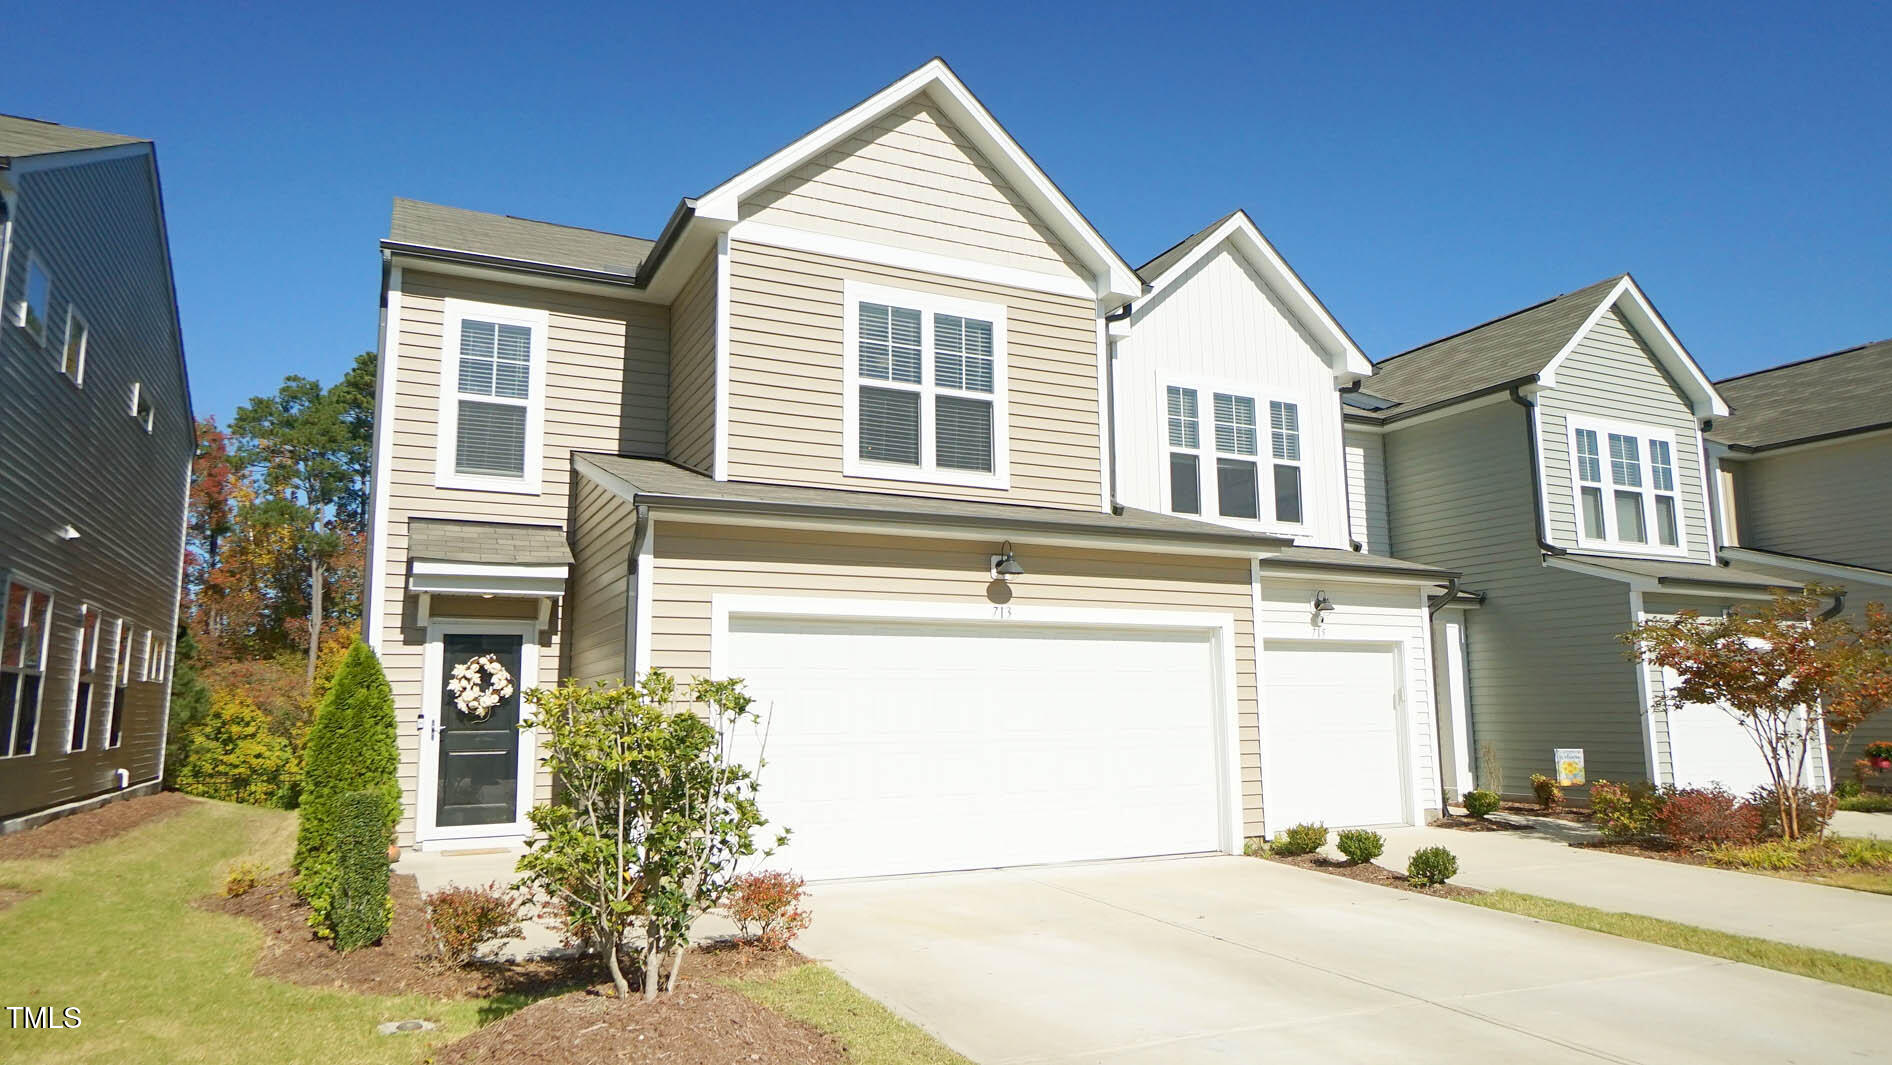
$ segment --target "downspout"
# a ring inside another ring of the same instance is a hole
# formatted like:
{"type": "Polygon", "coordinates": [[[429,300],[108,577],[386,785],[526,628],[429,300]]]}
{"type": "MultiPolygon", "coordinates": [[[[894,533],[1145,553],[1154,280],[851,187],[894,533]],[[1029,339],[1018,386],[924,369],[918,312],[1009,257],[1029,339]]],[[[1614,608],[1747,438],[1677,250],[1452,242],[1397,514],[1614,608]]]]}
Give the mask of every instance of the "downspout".
{"type": "Polygon", "coordinates": [[[1835,593],[1833,605],[1817,617],[1820,621],[1830,620],[1838,616],[1845,609],[1846,592],[1842,590],[1835,593]]]}
{"type": "Polygon", "coordinates": [[[1544,553],[1555,556],[1567,555],[1567,550],[1549,542],[1546,533],[1544,514],[1544,495],[1540,472],[1539,429],[1535,404],[1524,398],[1521,392],[1521,385],[1515,384],[1508,389],[1511,400],[1527,410],[1526,424],[1529,450],[1531,479],[1533,494],[1532,504],[1538,548],[1544,553]]]}
{"type": "Polygon", "coordinates": [[[634,508],[634,527],[627,562],[629,607],[625,621],[624,675],[636,681],[637,641],[648,638],[648,634],[639,631],[638,621],[642,605],[638,602],[639,590],[638,570],[643,548],[650,534],[649,506],[637,504],[634,508]]]}
{"type": "Polygon", "coordinates": [[[1115,453],[1118,436],[1115,407],[1115,362],[1117,341],[1109,336],[1108,328],[1110,323],[1129,319],[1134,305],[1126,304],[1118,310],[1105,315],[1105,384],[1106,388],[1105,405],[1105,415],[1110,443],[1113,453],[1109,458],[1108,488],[1110,512],[1114,515],[1121,515],[1124,511],[1118,500],[1118,473],[1120,456],[1115,453]]]}
{"type": "Polygon", "coordinates": [[[1460,590],[1460,578],[1452,577],[1446,583],[1446,591],[1437,600],[1428,606],[1428,619],[1436,617],[1439,612],[1455,600],[1460,590]]]}

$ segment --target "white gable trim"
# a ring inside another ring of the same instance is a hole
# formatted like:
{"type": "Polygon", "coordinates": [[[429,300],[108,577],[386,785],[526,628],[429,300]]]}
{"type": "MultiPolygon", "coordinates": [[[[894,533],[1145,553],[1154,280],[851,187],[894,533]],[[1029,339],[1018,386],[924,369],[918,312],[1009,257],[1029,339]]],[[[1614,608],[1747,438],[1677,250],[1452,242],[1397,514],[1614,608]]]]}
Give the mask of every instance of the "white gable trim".
{"type": "Polygon", "coordinates": [[[1596,307],[1558,353],[1537,376],[1540,387],[1555,387],[1557,371],[1608,310],[1617,307],[1638,334],[1649,346],[1661,364],[1681,385],[1691,402],[1697,418],[1726,417],[1731,410],[1696,362],[1666,326],[1633,278],[1626,275],[1596,307]]]}
{"type": "Polygon", "coordinates": [[[1136,307],[1136,318],[1161,301],[1162,294],[1194,267],[1226,245],[1234,247],[1256,269],[1275,296],[1283,301],[1304,328],[1316,339],[1336,377],[1357,378],[1373,374],[1373,364],[1244,212],[1239,210],[1206,240],[1152,281],[1149,296],[1136,307]]]}
{"type": "Polygon", "coordinates": [[[923,92],[966,134],[1056,234],[1093,271],[1093,296],[1117,306],[1140,296],[1143,286],[1132,268],[1124,262],[940,58],[936,58],[697,199],[696,218],[733,225],[738,220],[741,201],[923,92]]]}

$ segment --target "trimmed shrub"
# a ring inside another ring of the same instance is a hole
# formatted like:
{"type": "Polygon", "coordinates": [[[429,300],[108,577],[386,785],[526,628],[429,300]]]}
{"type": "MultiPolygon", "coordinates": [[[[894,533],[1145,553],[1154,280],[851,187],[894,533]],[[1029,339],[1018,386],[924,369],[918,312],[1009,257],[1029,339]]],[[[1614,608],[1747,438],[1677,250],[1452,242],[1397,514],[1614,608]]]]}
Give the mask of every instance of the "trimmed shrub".
{"type": "Polygon", "coordinates": [[[1312,854],[1327,843],[1328,831],[1323,824],[1304,823],[1293,826],[1279,834],[1270,845],[1270,852],[1275,856],[1288,857],[1312,854]]]}
{"type": "Polygon", "coordinates": [[[1475,789],[1464,794],[1463,802],[1469,815],[1474,818],[1483,819],[1500,808],[1501,800],[1499,795],[1489,790],[1475,789]]]}
{"type": "Polygon", "coordinates": [[[1856,812],[1875,813],[1892,813],[1892,795],[1873,793],[1861,793],[1848,797],[1840,797],[1837,802],[1838,809],[1856,812]]]}
{"type": "Polygon", "coordinates": [[[1762,814],[1750,804],[1741,801],[1721,787],[1667,790],[1655,818],[1656,830],[1673,842],[1693,847],[1707,844],[1750,843],[1759,838],[1762,826],[1762,814]]]}
{"type": "Polygon", "coordinates": [[[1564,799],[1563,790],[1553,777],[1540,773],[1531,775],[1530,780],[1535,797],[1539,805],[1546,810],[1553,810],[1562,806],[1564,799]]]}
{"type": "Polygon", "coordinates": [[[237,897],[245,894],[257,887],[266,871],[261,863],[250,860],[239,860],[231,865],[227,872],[222,892],[223,897],[237,897]]]}
{"type": "Polygon", "coordinates": [[[472,961],[485,946],[522,935],[521,904],[512,893],[495,882],[482,886],[455,886],[428,894],[423,899],[428,929],[438,960],[448,967],[462,968],[472,961]]]}
{"type": "Polygon", "coordinates": [[[1456,857],[1444,847],[1432,846],[1415,851],[1409,860],[1407,872],[1409,883],[1417,887],[1434,887],[1444,884],[1458,873],[1456,857]]]}
{"type": "Polygon", "coordinates": [[[207,713],[188,727],[183,764],[176,769],[175,780],[179,791],[208,798],[260,806],[270,805],[281,789],[284,773],[294,757],[290,745],[270,731],[268,720],[254,702],[238,692],[219,692],[212,697],[207,713]]]}
{"type": "MultiPolygon", "coordinates": [[[[1803,837],[1815,837],[1823,833],[1837,807],[1837,801],[1831,794],[1804,789],[1798,794],[1797,809],[1798,834],[1803,837]]],[[[1762,837],[1784,838],[1777,792],[1770,786],[1759,787],[1749,795],[1747,802],[1757,808],[1762,823],[1760,833],[1762,837]]]]}
{"type": "Polygon", "coordinates": [[[729,916],[736,924],[741,935],[767,951],[787,949],[794,939],[811,922],[811,915],[800,907],[804,896],[804,879],[785,872],[756,872],[737,878],[725,905],[729,916]]]}
{"type": "Polygon", "coordinates": [[[389,889],[390,871],[387,855],[390,840],[384,796],[376,791],[354,791],[342,795],[335,805],[337,875],[329,915],[337,949],[346,952],[381,941],[391,925],[392,901],[389,889]]]}
{"type": "Polygon", "coordinates": [[[356,643],[349,649],[317,713],[305,753],[295,865],[298,891],[313,909],[311,921],[321,935],[336,931],[328,910],[337,893],[340,797],[352,792],[368,792],[380,802],[382,862],[399,816],[401,795],[396,775],[399,759],[392,694],[375,654],[364,644],[356,643]]]}
{"type": "Polygon", "coordinates": [[[1339,832],[1336,840],[1338,849],[1353,865],[1369,862],[1383,854],[1384,848],[1384,838],[1377,832],[1361,829],[1350,829],[1339,832]]]}
{"type": "Polygon", "coordinates": [[[1864,793],[1864,787],[1861,781],[1856,779],[1845,779],[1836,782],[1833,789],[1834,795],[1839,799],[1844,800],[1858,797],[1864,793]]]}
{"type": "Polygon", "coordinates": [[[1613,839],[1632,839],[1650,835],[1656,828],[1658,814],[1662,805],[1662,798],[1655,788],[1646,783],[1619,784],[1600,780],[1591,785],[1591,803],[1595,822],[1604,835],[1613,839]]]}

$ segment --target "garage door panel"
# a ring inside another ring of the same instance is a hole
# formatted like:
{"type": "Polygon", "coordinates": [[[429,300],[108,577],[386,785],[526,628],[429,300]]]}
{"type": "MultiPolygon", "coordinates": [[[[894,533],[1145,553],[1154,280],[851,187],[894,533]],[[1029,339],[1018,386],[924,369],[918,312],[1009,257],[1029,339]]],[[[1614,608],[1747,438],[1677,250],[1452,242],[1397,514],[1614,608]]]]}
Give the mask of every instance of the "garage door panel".
{"type": "Polygon", "coordinates": [[[1266,785],[1270,808],[1263,809],[1272,831],[1307,821],[1337,826],[1398,823],[1405,820],[1403,746],[1398,717],[1399,672],[1395,646],[1335,644],[1308,646],[1270,645],[1265,653],[1263,714],[1267,717],[1266,785]]]}
{"type": "Polygon", "coordinates": [[[760,800],[765,815],[795,831],[790,847],[768,863],[813,877],[863,875],[1215,849],[1219,835],[1213,655],[1207,635],[1159,632],[736,617],[731,620],[727,674],[742,677],[771,718],[760,800]]]}

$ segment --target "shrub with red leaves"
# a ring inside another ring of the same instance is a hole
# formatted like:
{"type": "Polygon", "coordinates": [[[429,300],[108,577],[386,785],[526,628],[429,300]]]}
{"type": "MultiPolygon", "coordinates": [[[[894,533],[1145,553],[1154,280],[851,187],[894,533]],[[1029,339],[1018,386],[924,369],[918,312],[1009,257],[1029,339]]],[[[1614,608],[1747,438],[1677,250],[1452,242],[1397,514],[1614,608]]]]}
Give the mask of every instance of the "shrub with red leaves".
{"type": "Polygon", "coordinates": [[[804,895],[804,879],[784,872],[756,872],[737,878],[724,906],[737,926],[741,935],[763,949],[772,950],[786,949],[811,920],[811,915],[801,907],[804,895]]]}
{"type": "Polygon", "coordinates": [[[1656,827],[1663,836],[1676,843],[1688,846],[1733,843],[1752,843],[1760,837],[1763,826],[1763,812],[1753,804],[1740,800],[1721,787],[1670,790],[1666,793],[1665,800],[1655,814],[1656,827]]]}
{"type": "Polygon", "coordinates": [[[517,937],[522,934],[519,900],[495,882],[485,886],[454,886],[424,896],[428,930],[434,942],[438,958],[445,965],[456,968],[465,967],[488,944],[517,937]]]}

